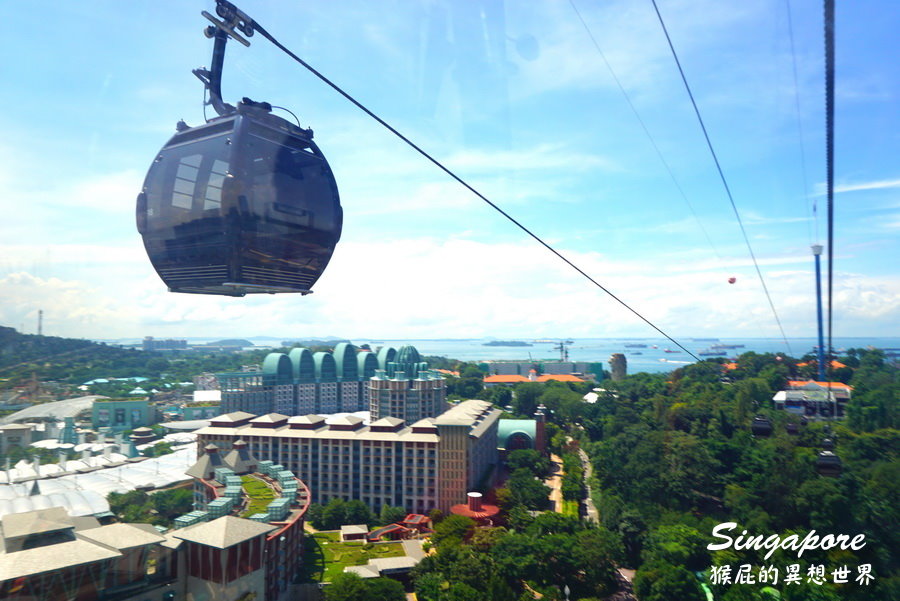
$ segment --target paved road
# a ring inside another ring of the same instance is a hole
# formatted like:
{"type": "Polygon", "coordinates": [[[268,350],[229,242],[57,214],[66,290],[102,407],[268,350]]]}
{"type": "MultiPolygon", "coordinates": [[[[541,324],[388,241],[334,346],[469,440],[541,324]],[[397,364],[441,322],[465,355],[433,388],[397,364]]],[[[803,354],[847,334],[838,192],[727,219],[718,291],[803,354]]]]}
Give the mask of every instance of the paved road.
{"type": "Polygon", "coordinates": [[[401,541],[402,546],[406,555],[419,561],[425,557],[426,555],[423,549],[423,540],[412,539],[410,540],[405,540],[401,541]]]}
{"type": "Polygon", "coordinates": [[[589,480],[592,476],[592,466],[588,456],[584,450],[579,448],[578,452],[581,460],[584,471],[584,477],[587,495],[584,501],[588,521],[599,523],[599,514],[592,500],[592,492],[589,484],[589,480]]]}
{"type": "Polygon", "coordinates": [[[549,497],[553,505],[553,511],[563,513],[563,500],[561,490],[562,476],[564,475],[562,459],[559,456],[551,454],[550,458],[554,472],[544,483],[552,489],[549,497]]]}

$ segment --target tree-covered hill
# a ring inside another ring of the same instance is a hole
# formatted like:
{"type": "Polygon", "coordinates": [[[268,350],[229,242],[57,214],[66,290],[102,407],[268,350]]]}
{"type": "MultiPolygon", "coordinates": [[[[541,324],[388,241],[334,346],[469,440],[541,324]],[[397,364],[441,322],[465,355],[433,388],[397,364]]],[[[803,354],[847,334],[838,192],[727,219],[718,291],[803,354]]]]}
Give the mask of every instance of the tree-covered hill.
{"type": "Polygon", "coordinates": [[[174,382],[189,381],[199,373],[239,370],[242,365],[261,362],[268,350],[261,350],[242,353],[225,353],[212,350],[205,352],[193,351],[175,355],[118,347],[86,340],[21,334],[9,327],[0,327],[0,389],[8,389],[23,385],[34,377],[41,381],[53,381],[75,385],[97,378],[124,378],[137,376],[174,382]]]}
{"type": "Polygon", "coordinates": [[[46,361],[58,356],[63,356],[86,350],[98,345],[86,340],[73,339],[50,336],[24,335],[12,328],[0,326],[0,370],[6,370],[16,365],[23,363],[46,361]]]}

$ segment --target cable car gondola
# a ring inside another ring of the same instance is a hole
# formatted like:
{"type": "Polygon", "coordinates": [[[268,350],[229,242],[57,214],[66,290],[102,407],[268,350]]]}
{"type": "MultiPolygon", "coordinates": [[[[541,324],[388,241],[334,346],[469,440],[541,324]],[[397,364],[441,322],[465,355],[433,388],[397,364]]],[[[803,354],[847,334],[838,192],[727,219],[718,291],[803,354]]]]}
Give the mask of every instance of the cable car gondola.
{"type": "Polygon", "coordinates": [[[773,428],[771,421],[769,419],[762,416],[755,416],[751,425],[751,431],[754,436],[768,437],[772,434],[773,428]]]}
{"type": "Polygon", "coordinates": [[[218,116],[194,128],[179,121],[176,134],[164,145],[148,171],[136,208],[137,226],[152,264],[171,292],[240,296],[252,293],[308,293],[326,268],[342,232],[342,214],[336,182],[326,159],[313,140],[313,132],[271,114],[271,104],[244,99],[235,107],[222,101],[220,88],[225,46],[228,36],[250,45],[238,32],[251,37],[255,23],[232,5],[220,0],[216,10],[222,21],[203,13],[214,25],[207,28],[206,35],[215,39],[211,70],[194,70],[206,87],[218,116]]]}
{"type": "Polygon", "coordinates": [[[842,463],[839,457],[829,450],[824,450],[819,452],[816,462],[816,470],[819,475],[830,477],[839,477],[842,471],[842,463]]]}

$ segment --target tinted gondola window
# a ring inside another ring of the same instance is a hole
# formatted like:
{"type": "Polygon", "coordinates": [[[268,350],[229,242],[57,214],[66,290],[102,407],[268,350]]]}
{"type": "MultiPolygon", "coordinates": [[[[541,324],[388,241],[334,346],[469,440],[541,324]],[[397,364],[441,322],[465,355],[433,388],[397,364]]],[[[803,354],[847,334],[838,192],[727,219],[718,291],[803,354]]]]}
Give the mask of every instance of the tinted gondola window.
{"type": "Polygon", "coordinates": [[[209,175],[204,198],[204,211],[214,210],[217,211],[221,208],[222,190],[227,172],[228,167],[228,163],[222,160],[216,159],[213,162],[210,174],[209,175]]]}
{"type": "Polygon", "coordinates": [[[178,164],[174,182],[174,187],[172,197],[172,205],[179,208],[190,210],[192,207],[202,156],[198,154],[193,154],[181,158],[178,164]]]}
{"type": "Polygon", "coordinates": [[[151,170],[145,183],[145,192],[147,196],[147,215],[150,230],[158,231],[188,223],[200,217],[200,213],[206,210],[218,209],[221,205],[223,183],[228,164],[229,148],[226,135],[220,135],[201,141],[193,141],[189,144],[175,145],[161,151],[156,166],[151,170]]]}

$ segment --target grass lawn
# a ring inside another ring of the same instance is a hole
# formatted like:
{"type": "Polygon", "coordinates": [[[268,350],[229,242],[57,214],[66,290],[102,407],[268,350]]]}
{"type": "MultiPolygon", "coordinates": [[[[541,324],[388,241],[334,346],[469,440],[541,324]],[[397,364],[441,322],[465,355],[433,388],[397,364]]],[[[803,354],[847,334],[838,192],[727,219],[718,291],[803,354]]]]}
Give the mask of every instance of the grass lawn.
{"type": "Polygon", "coordinates": [[[254,477],[245,475],[241,476],[243,489],[249,498],[247,509],[242,513],[240,517],[248,517],[256,513],[265,513],[268,506],[275,497],[275,492],[263,482],[254,477]]]}
{"type": "Polygon", "coordinates": [[[376,543],[365,545],[361,542],[339,542],[339,532],[321,532],[314,535],[306,535],[303,572],[304,580],[316,582],[328,582],[343,571],[346,566],[367,564],[370,559],[405,556],[401,542],[376,543]]]}
{"type": "Polygon", "coordinates": [[[562,503],[562,514],[568,516],[579,518],[579,504],[577,501],[563,500],[562,503]]]}

